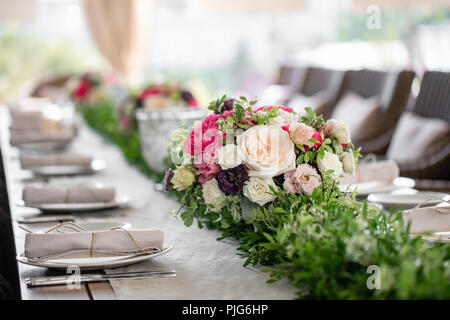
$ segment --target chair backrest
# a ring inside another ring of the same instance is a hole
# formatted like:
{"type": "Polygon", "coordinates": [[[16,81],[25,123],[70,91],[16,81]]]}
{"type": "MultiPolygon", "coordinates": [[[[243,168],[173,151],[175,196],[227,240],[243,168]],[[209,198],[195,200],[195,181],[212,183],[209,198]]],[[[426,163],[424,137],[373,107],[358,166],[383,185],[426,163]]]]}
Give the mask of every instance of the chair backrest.
{"type": "Polygon", "coordinates": [[[412,82],[416,73],[409,71],[394,72],[363,69],[361,70],[352,70],[346,72],[343,83],[336,102],[344,96],[348,91],[352,91],[366,98],[377,96],[381,110],[386,116],[386,118],[383,124],[386,130],[392,128],[397,122],[402,113],[405,111],[410,95],[412,82]]]}
{"type": "Polygon", "coordinates": [[[302,87],[307,71],[307,69],[303,67],[284,65],[279,68],[279,71],[277,83],[277,84],[282,85],[287,85],[291,86],[297,90],[302,87]]]}
{"type": "Polygon", "coordinates": [[[11,214],[5,173],[1,147],[0,150],[0,299],[20,299],[20,288],[16,258],[16,254],[14,238],[11,221],[11,214]]]}
{"type": "Polygon", "coordinates": [[[424,74],[419,94],[412,110],[412,112],[421,116],[425,117],[442,119],[450,122],[450,72],[429,71],[424,74]]]}
{"type": "Polygon", "coordinates": [[[313,95],[322,90],[330,91],[331,90],[340,89],[340,83],[336,83],[338,79],[341,83],[345,72],[317,67],[309,67],[306,73],[302,88],[301,87],[300,93],[304,95],[309,96],[313,95]]]}

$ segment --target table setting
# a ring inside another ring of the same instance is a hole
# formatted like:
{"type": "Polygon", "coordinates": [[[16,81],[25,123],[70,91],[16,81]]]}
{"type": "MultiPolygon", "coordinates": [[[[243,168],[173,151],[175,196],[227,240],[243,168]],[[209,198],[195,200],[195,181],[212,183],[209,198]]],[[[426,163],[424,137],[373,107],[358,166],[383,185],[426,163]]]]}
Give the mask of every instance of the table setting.
{"type": "MultiPolygon", "coordinates": [[[[307,203],[323,194],[327,197],[339,199],[341,205],[358,211],[363,208],[352,197],[367,201],[371,215],[380,210],[408,209],[401,216],[411,235],[421,237],[424,242],[448,243],[447,194],[414,190],[414,180],[400,176],[397,164],[391,160],[376,159],[369,155],[358,164],[359,150],[354,149],[344,124],[333,120],[325,122],[310,109],[302,113],[301,122],[295,122],[294,111],[286,107],[270,106],[258,107],[244,97],[230,98],[223,96],[208,106],[214,113],[195,125],[190,132],[188,123],[169,135],[164,144],[153,144],[151,150],[142,142],[143,161],[148,165],[157,163],[145,156],[145,152],[169,155],[176,165],[167,171],[163,180],[150,181],[122,159],[119,150],[78,121],[78,135],[66,150],[46,152],[21,150],[16,160],[20,169],[33,172],[35,180],[25,181],[14,202],[17,207],[38,210],[17,219],[23,234],[23,251],[16,258],[23,265],[52,270],[64,270],[74,265],[81,269],[81,281],[91,284],[107,281],[118,299],[135,299],[143,294],[149,298],[186,298],[190,293],[199,298],[293,298],[296,288],[282,279],[273,284],[265,284],[271,274],[262,273],[257,259],[244,269],[240,257],[230,259],[239,244],[232,239],[216,241],[222,231],[233,225],[252,225],[257,228],[266,215],[262,208],[273,202],[279,207],[268,206],[279,213],[292,211],[293,194],[301,194],[302,203],[307,203]],[[258,144],[250,144],[254,136],[261,141],[276,135],[284,148],[295,146],[293,153],[286,151],[284,163],[275,171],[265,162],[259,162],[258,144]],[[246,131],[236,138],[236,144],[221,146],[217,141],[200,147],[200,156],[214,163],[194,163],[198,153],[196,128],[206,128],[211,141],[220,136],[221,127],[231,129],[236,124],[246,131]],[[287,194],[266,195],[281,186],[286,190],[287,194]],[[248,293],[243,293],[242,279],[254,279],[252,285],[245,284],[248,293]],[[200,187],[201,202],[189,193],[200,187]],[[161,190],[182,198],[180,205],[161,190]],[[217,282],[217,286],[204,290],[211,278],[217,282]],[[208,223],[217,231],[200,229],[204,223],[208,223]],[[194,219],[191,215],[197,215],[198,228],[190,228],[194,219]],[[207,207],[204,218],[194,209],[207,207]],[[229,272],[230,277],[217,279],[216,274],[229,272]],[[91,179],[85,179],[84,174],[96,175],[91,179]],[[47,177],[43,183],[37,180],[39,176],[47,177]],[[284,176],[284,183],[278,182],[280,174],[284,176]],[[217,218],[221,219],[208,222],[209,216],[217,218]],[[330,174],[330,170],[336,171],[337,175],[330,174]]],[[[28,288],[62,285],[68,276],[58,275],[27,277],[24,281],[28,288]]],[[[149,110],[135,110],[136,127],[132,130],[151,141],[155,135],[138,131],[141,114],[149,110]]],[[[81,114],[89,115],[91,108],[84,105],[81,114]]],[[[118,122],[118,128],[125,136],[130,135],[118,122]]],[[[318,208],[310,210],[337,210],[318,208]]],[[[256,259],[250,255],[246,259],[256,259]]]]}

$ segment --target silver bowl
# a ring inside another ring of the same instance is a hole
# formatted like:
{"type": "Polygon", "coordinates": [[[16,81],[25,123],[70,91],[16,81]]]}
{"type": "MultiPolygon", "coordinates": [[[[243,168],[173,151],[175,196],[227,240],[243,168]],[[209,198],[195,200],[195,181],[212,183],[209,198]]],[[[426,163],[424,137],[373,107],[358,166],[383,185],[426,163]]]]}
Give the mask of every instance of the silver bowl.
{"type": "Polygon", "coordinates": [[[136,113],[140,135],[140,140],[143,156],[148,166],[152,169],[158,172],[164,172],[167,168],[164,164],[164,160],[168,155],[168,148],[172,132],[184,124],[191,125],[198,120],[202,120],[209,114],[206,109],[187,107],[172,107],[159,110],[152,110],[138,109],[136,113]]]}

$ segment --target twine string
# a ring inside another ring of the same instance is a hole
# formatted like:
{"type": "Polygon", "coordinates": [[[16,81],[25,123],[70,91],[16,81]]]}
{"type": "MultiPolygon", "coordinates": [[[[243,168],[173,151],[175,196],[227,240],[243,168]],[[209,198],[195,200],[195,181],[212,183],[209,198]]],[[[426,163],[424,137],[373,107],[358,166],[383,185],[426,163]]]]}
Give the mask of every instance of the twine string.
{"type": "MultiPolygon", "coordinates": [[[[79,225],[75,223],[71,222],[64,222],[52,227],[43,233],[49,233],[55,230],[60,233],[66,233],[60,229],[64,228],[72,230],[76,232],[89,232],[79,225]]],[[[145,251],[138,243],[134,237],[127,229],[120,227],[114,227],[108,230],[112,231],[119,230],[125,232],[131,240],[136,247],[141,253],[145,253],[145,251]]],[[[91,236],[89,254],[90,252],[90,257],[93,257],[94,247],[96,232],[90,232],[91,236]]],[[[32,231],[24,227],[18,226],[29,233],[33,233],[32,231]]]]}
{"type": "MultiPolygon", "coordinates": [[[[78,184],[74,186],[76,187],[80,186],[84,186],[94,199],[98,202],[102,202],[100,198],[98,196],[93,188],[84,184],[78,184]]],[[[69,203],[69,201],[72,189],[69,186],[67,189],[66,187],[65,194],[64,203],[69,203]]]]}

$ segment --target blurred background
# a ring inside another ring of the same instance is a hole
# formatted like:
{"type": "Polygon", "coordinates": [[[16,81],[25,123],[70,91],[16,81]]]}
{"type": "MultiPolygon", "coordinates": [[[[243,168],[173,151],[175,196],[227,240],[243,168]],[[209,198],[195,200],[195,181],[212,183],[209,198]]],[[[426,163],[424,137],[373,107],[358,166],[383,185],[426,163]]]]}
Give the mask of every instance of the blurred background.
{"type": "MultiPolygon", "coordinates": [[[[268,84],[276,82],[279,65],[306,65],[345,70],[364,68],[388,70],[410,69],[420,76],[427,70],[450,70],[450,1],[446,0],[288,0],[266,1],[242,0],[141,0],[138,17],[134,17],[134,29],[139,22],[141,30],[132,41],[143,43],[133,66],[128,65],[121,70],[123,77],[129,82],[178,80],[192,87],[201,100],[205,101],[225,92],[230,94],[243,93],[258,97],[268,84]]],[[[63,0],[0,0],[0,102],[14,101],[31,78],[49,73],[78,73],[90,70],[110,72],[114,57],[108,56],[106,45],[99,42],[99,32],[95,33],[95,21],[102,22],[101,8],[92,9],[93,1],[63,0]]]]}

